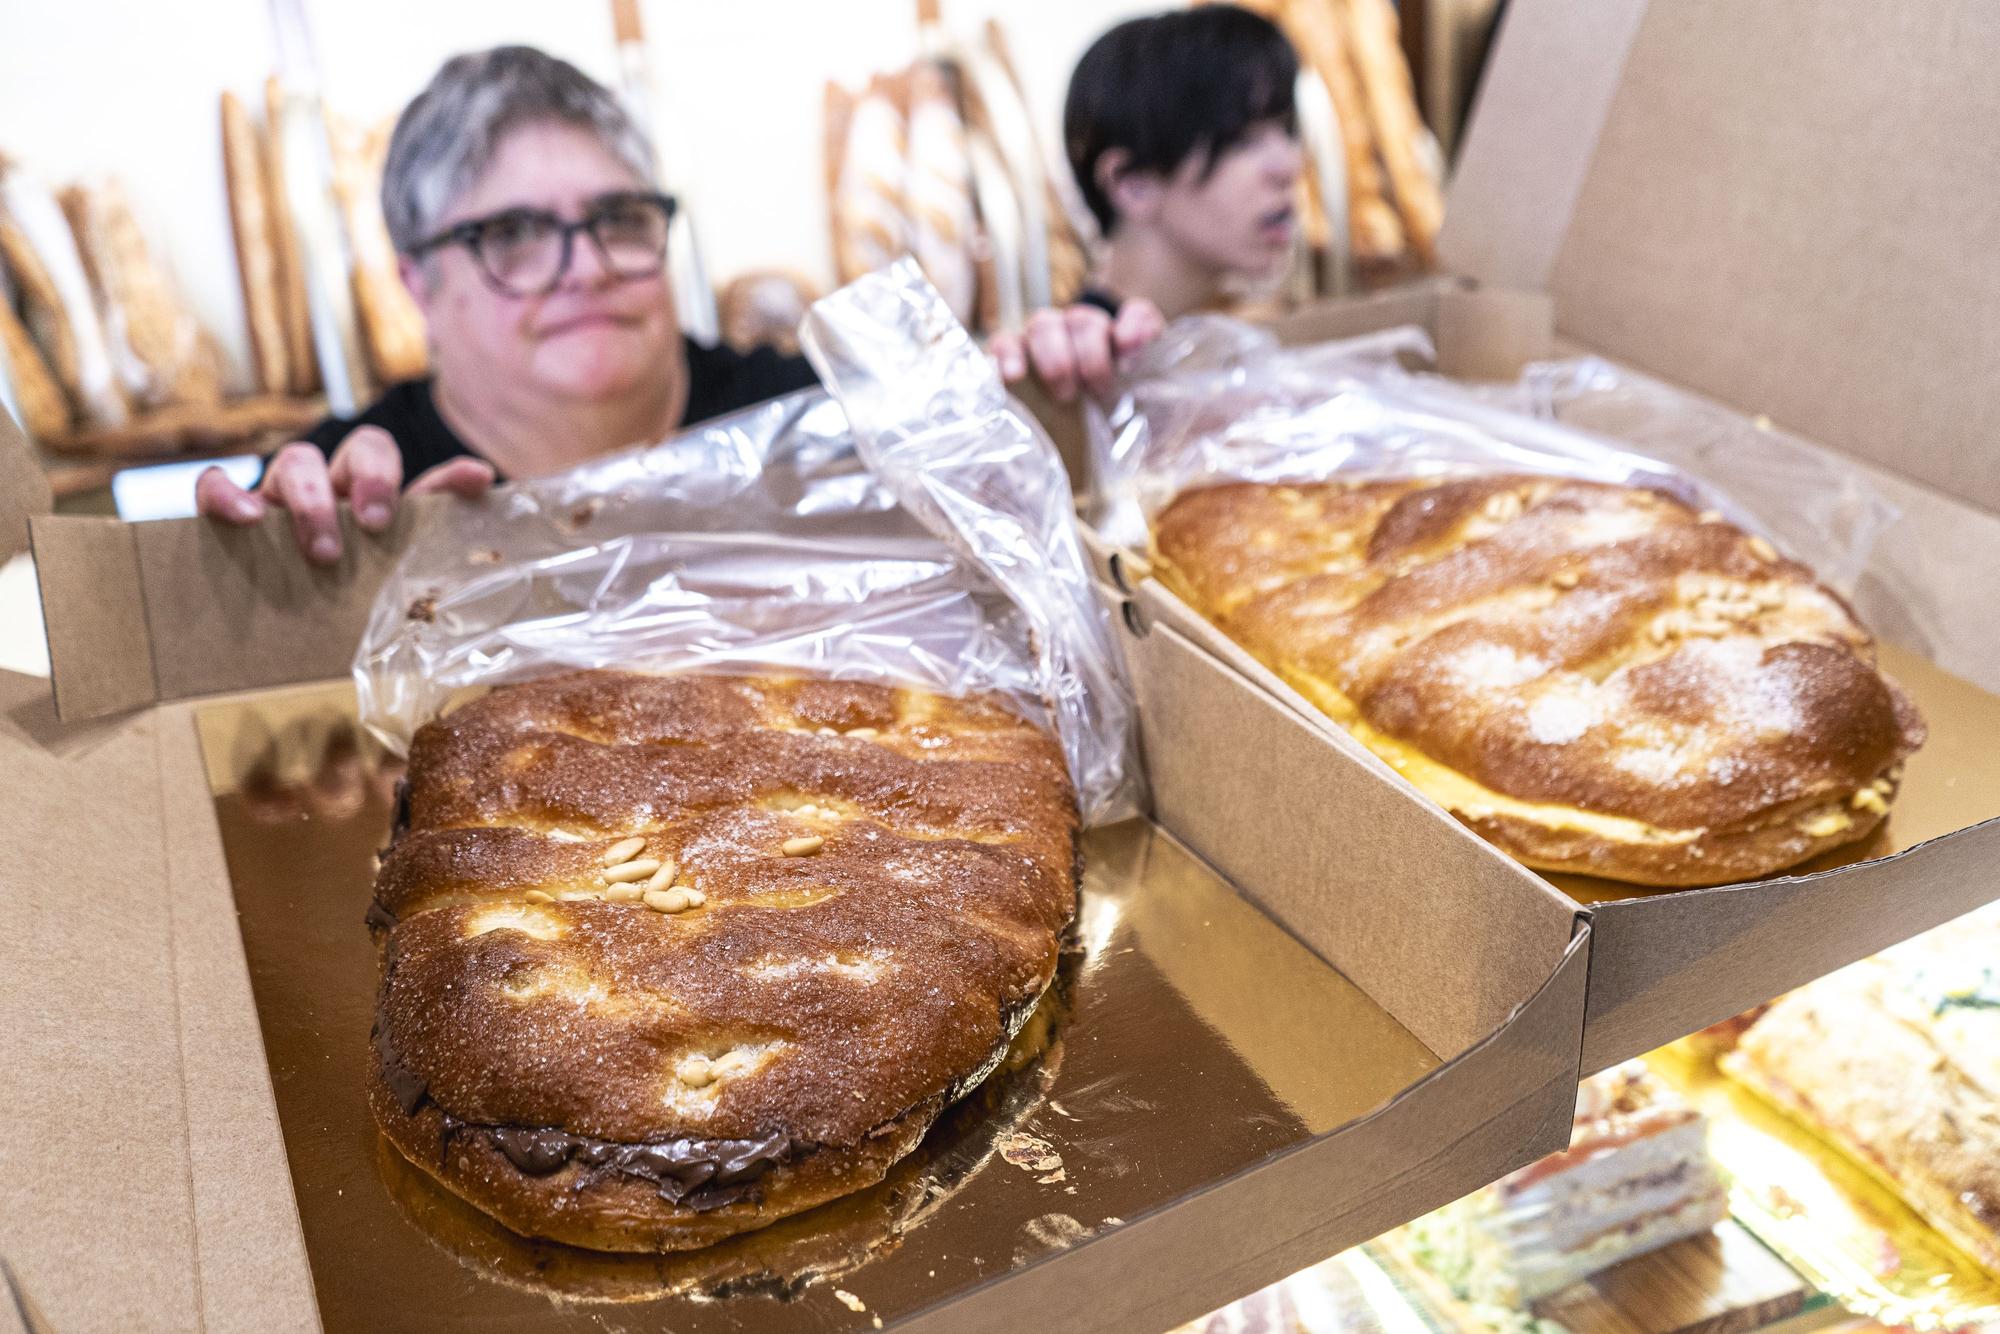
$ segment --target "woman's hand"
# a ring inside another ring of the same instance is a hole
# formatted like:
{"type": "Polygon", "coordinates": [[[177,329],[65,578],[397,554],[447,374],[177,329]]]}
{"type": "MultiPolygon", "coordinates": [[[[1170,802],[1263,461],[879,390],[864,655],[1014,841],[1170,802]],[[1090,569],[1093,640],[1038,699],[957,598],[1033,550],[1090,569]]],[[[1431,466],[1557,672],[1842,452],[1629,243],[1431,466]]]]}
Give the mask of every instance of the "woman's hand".
{"type": "Polygon", "coordinates": [[[1158,308],[1149,300],[1139,299],[1123,302],[1115,320],[1098,306],[1080,303],[1061,309],[1042,309],[1031,316],[1022,334],[996,334],[987,345],[1008,384],[1024,378],[1031,368],[1058,402],[1070,402],[1080,389],[1098,395],[1111,391],[1117,361],[1147,345],[1161,334],[1165,322],[1158,308]]]}
{"type": "MultiPolygon", "coordinates": [[[[350,504],[360,527],[375,533],[389,526],[402,487],[403,469],[400,451],[389,433],[376,426],[359,426],[344,439],[329,460],[316,445],[303,441],[287,444],[272,457],[255,492],[241,489],[217,466],[205,470],[196,481],[197,511],[204,516],[245,527],[261,521],[269,505],[288,510],[299,549],[312,562],[329,565],[339,559],[342,549],[337,507],[342,500],[350,504]]],[[[466,457],[446,461],[425,471],[411,483],[406,493],[447,492],[474,499],[493,485],[495,470],[482,460],[466,457]]]]}

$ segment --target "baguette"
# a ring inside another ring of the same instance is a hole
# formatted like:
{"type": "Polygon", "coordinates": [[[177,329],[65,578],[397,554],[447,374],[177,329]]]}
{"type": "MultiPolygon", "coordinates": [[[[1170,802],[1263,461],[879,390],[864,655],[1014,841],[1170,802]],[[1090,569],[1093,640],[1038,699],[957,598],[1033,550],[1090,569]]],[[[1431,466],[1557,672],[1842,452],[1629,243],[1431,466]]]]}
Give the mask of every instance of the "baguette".
{"type": "Polygon", "coordinates": [[[48,366],[34,340],[13,310],[11,303],[0,300],[0,358],[22,418],[22,425],[31,437],[46,441],[65,436],[72,427],[71,406],[55,374],[48,366]]]}
{"type": "MultiPolygon", "coordinates": [[[[1407,250],[1407,237],[1402,220],[1388,198],[1371,130],[1366,101],[1355,65],[1355,50],[1336,0],[1284,0],[1271,6],[1305,63],[1326,86],[1338,120],[1346,172],[1350,248],[1355,261],[1376,262],[1393,259],[1407,250]]],[[[1317,194],[1317,184],[1309,178],[1309,187],[1317,194]]]]}
{"type": "Polygon", "coordinates": [[[379,194],[390,128],[386,123],[367,131],[329,115],[327,130],[333,154],[335,195],[339,204],[352,258],[352,291],[370,370],[379,384],[388,385],[421,377],[428,368],[428,350],[424,318],[399,274],[396,257],[382,213],[379,194]]]}
{"type": "Polygon", "coordinates": [[[226,90],[221,97],[222,142],[230,210],[248,334],[257,384],[267,394],[287,393],[290,373],[278,256],[274,246],[271,215],[260,134],[240,99],[226,90]]]}
{"type": "Polygon", "coordinates": [[[1416,105],[1411,75],[1401,47],[1396,13],[1389,0],[1334,0],[1342,7],[1364,98],[1367,117],[1389,179],[1392,196],[1413,253],[1427,267],[1436,267],[1435,242],[1442,223],[1443,205],[1441,185],[1418,148],[1426,132],[1416,105]]]}
{"type": "Polygon", "coordinates": [[[0,166],[0,263],[4,263],[20,299],[22,320],[44,354],[79,419],[88,425],[115,426],[130,418],[130,406],[120,386],[80,254],[58,201],[41,183],[17,168],[0,166]]]}
{"type": "Polygon", "coordinates": [[[276,263],[276,281],[281,313],[285,356],[285,391],[300,396],[316,393],[321,387],[313,336],[302,249],[292,212],[287,181],[285,117],[286,98],[281,82],[273,75],[265,83],[266,112],[263,165],[268,214],[276,263]]]}
{"type": "Polygon", "coordinates": [[[220,376],[212,344],[163,271],[156,264],[116,182],[108,181],[93,188],[75,184],[64,191],[61,198],[85,262],[124,387],[138,405],[151,409],[171,404],[214,405],[221,400],[220,376]]]}

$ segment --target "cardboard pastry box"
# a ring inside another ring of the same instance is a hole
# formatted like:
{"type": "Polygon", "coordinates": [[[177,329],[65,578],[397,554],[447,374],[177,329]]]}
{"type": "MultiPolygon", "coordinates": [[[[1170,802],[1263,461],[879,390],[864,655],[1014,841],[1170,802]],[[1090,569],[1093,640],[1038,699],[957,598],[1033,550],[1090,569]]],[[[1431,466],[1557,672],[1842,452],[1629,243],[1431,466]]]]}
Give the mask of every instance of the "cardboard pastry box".
{"type": "MultiPolygon", "coordinates": [[[[1446,375],[1511,379],[1529,360],[1592,352],[1751,414],[1761,414],[1843,456],[1902,512],[1878,544],[1855,598],[1859,615],[1885,639],[1883,662],[1926,710],[1931,740],[1912,760],[1889,826],[1891,856],[1811,874],[1695,891],[1638,891],[1576,876],[1537,880],[1594,928],[1582,1063],[1586,1073],[1649,1050],[2000,896],[2000,700],[1942,667],[2000,689],[2000,621],[1987,586],[2000,561],[2000,383],[1991,372],[2000,326],[1992,253],[2000,234],[1989,185],[1954,145],[1990,142],[2000,127],[2000,98],[1973,52],[2000,38],[2000,15],[1969,0],[1915,10],[1788,0],[1745,6],[1713,0],[1528,1],[1511,6],[1471,124],[1441,243],[1452,276],[1379,296],[1307,307],[1276,324],[1285,342],[1319,342],[1412,323],[1430,331],[1446,375]]],[[[1364,828],[1366,792],[1408,783],[1145,573],[1144,555],[1095,542],[1099,571],[1131,600],[1126,625],[1161,819],[1185,822],[1204,794],[1200,765],[1231,744],[1226,722],[1179,709],[1157,642],[1199,647],[1327,732],[1343,758],[1319,777],[1323,820],[1364,828]],[[1201,757],[1183,776],[1176,754],[1201,757]]],[[[1242,876],[1272,854],[1240,831],[1205,830],[1193,845],[1226,873],[1242,876]]],[[[1437,807],[1430,827],[1404,845],[1412,851],[1473,838],[1437,807]]],[[[1044,415],[1069,458],[1083,457],[1075,414],[1044,415]]],[[[1459,923],[1440,923],[1439,948],[1450,948],[1459,923]]]]}
{"type": "MultiPolygon", "coordinates": [[[[1235,744],[1213,752],[1200,801],[1174,808],[1187,825],[1135,823],[1089,835],[1073,1015],[1055,1028],[1068,1053],[1019,1125],[1066,1169],[1029,1177],[1013,1159],[988,1161],[919,1210],[924,1219],[836,1278],[703,1302],[634,1289],[616,1268],[584,1265],[597,1297],[555,1301],[516,1265],[493,1276],[415,1219],[450,1211],[449,1196],[405,1209],[359,1095],[375,976],[363,924],[371,855],[390,821],[382,796],[273,804],[270,774],[308,753],[285,793],[316,790],[315,760],[353,720],[346,668],[376,586],[426,511],[414,504],[379,538],[348,528],[348,555],[330,571],[304,565],[282,514],[240,532],[189,519],[146,524],[41,515],[31,520],[54,678],[0,677],[0,855],[13,924],[0,938],[2,1256],[55,1330],[596,1328],[612,1283],[620,1326],[682,1331],[874,1329],[1157,1333],[1426,1211],[1567,1142],[1592,933],[1537,879],[1467,843],[1430,840],[1424,803],[1386,784],[1366,790],[1368,839],[1319,820],[1315,775],[1348,761],[1319,730],[1193,646],[1155,638],[1153,698],[1179,715],[1221,716],[1259,758],[1253,773],[1235,744]],[[1215,844],[1218,830],[1253,836],[1274,855],[1221,878],[1177,846],[1215,844]],[[1460,938],[1440,951],[1439,922],[1460,938]]],[[[0,422],[0,454],[23,446],[0,422]]],[[[983,1133],[977,1113],[952,1132],[983,1133]]]]}

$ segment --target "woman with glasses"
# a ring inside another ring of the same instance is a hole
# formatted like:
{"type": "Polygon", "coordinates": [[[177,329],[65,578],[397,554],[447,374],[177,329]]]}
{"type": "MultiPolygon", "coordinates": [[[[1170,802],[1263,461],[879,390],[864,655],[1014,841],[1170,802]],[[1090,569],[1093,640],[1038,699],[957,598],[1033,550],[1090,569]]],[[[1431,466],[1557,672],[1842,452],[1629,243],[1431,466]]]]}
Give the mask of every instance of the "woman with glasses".
{"type": "MultiPolygon", "coordinates": [[[[399,494],[438,490],[478,496],[497,478],[545,475],[815,382],[807,362],[763,348],[746,354],[702,345],[681,335],[664,260],[675,201],[657,188],[650,146],[610,93],[571,65],[528,47],[504,47],[449,60],[397,121],[384,171],[383,206],[402,275],[427,321],[431,377],[394,386],[356,418],[331,418],[274,455],[256,492],[246,492],[212,468],[197,483],[200,511],[228,523],[256,523],[270,504],[288,510],[300,547],[312,561],[331,562],[341,555],[338,503],[349,502],[362,528],[386,527],[399,494]]],[[[1024,338],[996,339],[991,351],[1010,381],[1035,369],[1058,396],[1108,383],[1114,360],[1159,332],[1158,311],[1137,302],[1114,318],[1093,306],[1037,313],[1024,338]]]]}

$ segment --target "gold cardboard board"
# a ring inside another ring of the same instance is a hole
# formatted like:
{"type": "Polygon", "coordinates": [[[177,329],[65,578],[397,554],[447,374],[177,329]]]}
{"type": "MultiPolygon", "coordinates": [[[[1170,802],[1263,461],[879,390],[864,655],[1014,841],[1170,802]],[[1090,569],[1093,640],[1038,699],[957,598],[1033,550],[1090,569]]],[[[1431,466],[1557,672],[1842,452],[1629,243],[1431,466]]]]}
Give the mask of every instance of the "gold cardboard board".
{"type": "Polygon", "coordinates": [[[1711,1118],[1710,1152],[1731,1179],[1731,1214],[1808,1280],[1855,1313],[1919,1331],[1947,1330],[2000,1320],[2000,1280],[1953,1247],[1855,1161],[1717,1069],[1711,1054],[1686,1041],[1650,1054],[1646,1060],[1711,1118]]]}
{"type": "Polygon", "coordinates": [[[327,1330],[653,1329],[678,1331],[870,1329],[910,1316],[1157,1208],[1375,1108],[1438,1064],[1435,1057],[1391,1017],[1152,826],[1134,822],[1089,834],[1078,924],[1053,1006],[999,1076],[940,1121],[919,1151],[873,1189],[707,1251],[666,1258],[604,1256],[517,1238],[432,1184],[383,1143],[362,1099],[377,962],[363,922],[375,854],[389,830],[395,767],[356,731],[351,690],[341,685],[276,693],[201,708],[198,721],[323,1323],[327,1330]]]}

